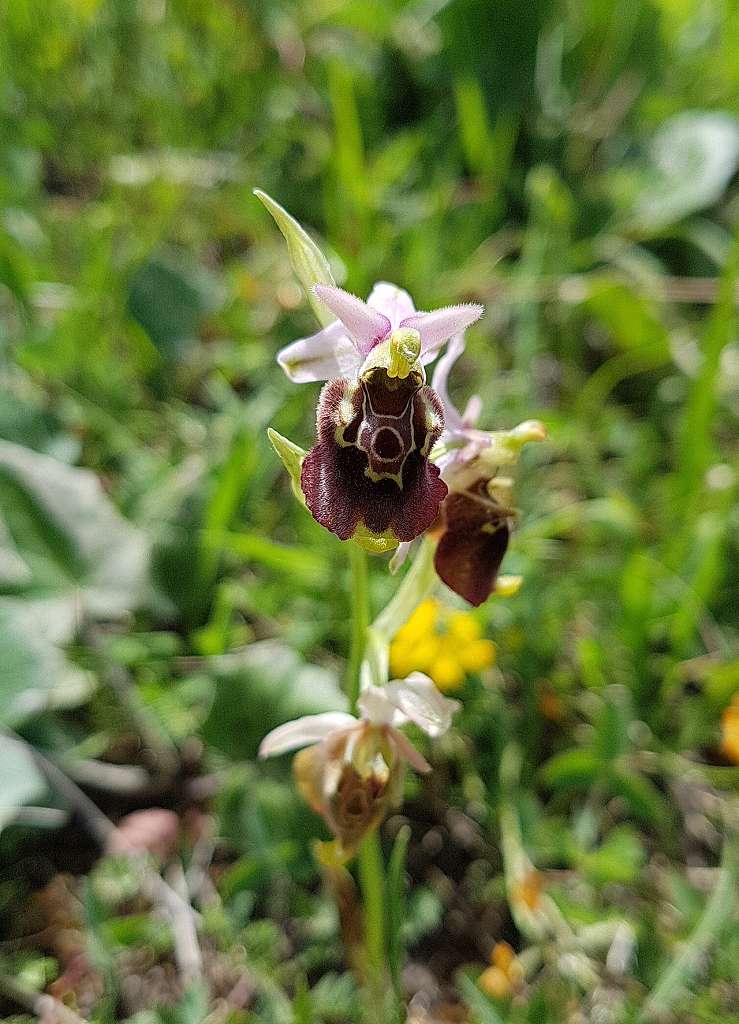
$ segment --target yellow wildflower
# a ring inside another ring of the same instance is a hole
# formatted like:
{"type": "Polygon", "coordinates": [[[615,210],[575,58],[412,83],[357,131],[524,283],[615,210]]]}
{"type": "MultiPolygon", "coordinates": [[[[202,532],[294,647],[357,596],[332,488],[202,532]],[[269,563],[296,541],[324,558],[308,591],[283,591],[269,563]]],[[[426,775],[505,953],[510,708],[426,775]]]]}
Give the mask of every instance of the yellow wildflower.
{"type": "Polygon", "coordinates": [[[512,948],[507,942],[497,942],[494,947],[490,957],[491,965],[480,975],[479,984],[485,993],[492,998],[501,999],[508,997],[523,982],[523,971],[521,965],[512,948]]]}
{"type": "Polygon", "coordinates": [[[737,693],[730,704],[724,710],[721,720],[721,741],[720,748],[721,752],[727,760],[739,765],[739,693],[737,693]]]}
{"type": "Polygon", "coordinates": [[[398,632],[390,649],[390,664],[393,675],[404,676],[413,671],[424,671],[431,677],[443,693],[461,688],[467,674],[479,672],[495,663],[495,643],[481,636],[481,626],[473,614],[448,608],[436,600],[429,599],[421,603],[405,625],[398,632]]]}

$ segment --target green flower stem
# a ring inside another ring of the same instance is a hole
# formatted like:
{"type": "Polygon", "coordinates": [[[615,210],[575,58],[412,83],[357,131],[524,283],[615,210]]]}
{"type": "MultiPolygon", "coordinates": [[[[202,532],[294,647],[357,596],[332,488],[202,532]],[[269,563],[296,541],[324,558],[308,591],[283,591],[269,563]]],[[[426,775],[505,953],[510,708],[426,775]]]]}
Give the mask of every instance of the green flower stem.
{"type": "Polygon", "coordinates": [[[410,617],[417,607],[429,594],[435,584],[436,578],[433,562],[435,543],[425,536],[421,542],[413,562],[394,596],[372,625],[372,631],[380,636],[388,645],[397,632],[410,617]]]}
{"type": "Polygon", "coordinates": [[[384,987],[386,959],[385,916],[385,885],[383,856],[377,831],[374,831],[363,840],[358,853],[358,870],[364,905],[364,925],[366,960],[369,985],[379,1012],[384,1000],[382,995],[384,987]]]}
{"type": "MultiPolygon", "coordinates": [[[[394,596],[370,627],[369,622],[368,579],[366,553],[351,542],[348,549],[351,569],[352,637],[346,687],[351,709],[355,709],[361,686],[363,667],[366,681],[381,686],[387,682],[388,672],[389,644],[397,632],[431,591],[436,581],[433,559],[435,544],[424,537],[411,565],[394,596]]],[[[363,899],[366,960],[369,988],[380,1021],[385,1005],[386,955],[385,876],[382,851],[376,830],[363,841],[358,852],[358,871],[363,899]]]]}
{"type": "Polygon", "coordinates": [[[367,558],[365,551],[350,541],[348,547],[351,575],[351,593],[352,627],[351,643],[346,682],[346,693],[349,700],[351,711],[355,711],[360,689],[360,672],[367,642],[367,633],[369,621],[369,604],[367,558]]]}
{"type": "MultiPolygon", "coordinates": [[[[382,1001],[386,943],[385,936],[385,890],[383,858],[378,836],[376,831],[364,839],[359,849],[358,860],[359,877],[363,900],[366,961],[368,978],[373,1004],[377,1004],[378,1020],[382,1001]]],[[[368,571],[366,552],[351,542],[348,547],[351,573],[352,637],[346,685],[346,691],[353,711],[360,691],[361,667],[367,643],[369,620],[368,571]]]]}

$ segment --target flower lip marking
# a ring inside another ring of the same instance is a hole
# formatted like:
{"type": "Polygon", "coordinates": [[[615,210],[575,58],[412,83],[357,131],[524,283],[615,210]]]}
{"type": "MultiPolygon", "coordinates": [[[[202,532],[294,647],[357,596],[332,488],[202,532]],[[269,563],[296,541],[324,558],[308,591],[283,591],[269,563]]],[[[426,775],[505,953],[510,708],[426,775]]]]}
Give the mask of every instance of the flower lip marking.
{"type": "Polygon", "coordinates": [[[383,425],[376,430],[370,444],[370,450],[375,459],[386,462],[394,462],[403,450],[403,439],[398,430],[391,426],[383,425]]]}
{"type": "Polygon", "coordinates": [[[357,435],[356,446],[367,455],[368,464],[364,472],[368,478],[376,482],[383,479],[391,479],[402,489],[403,485],[402,474],[406,459],[417,448],[413,423],[413,400],[416,393],[415,388],[398,414],[388,412],[380,413],[376,410],[372,390],[380,401],[387,396],[363,382],[362,419],[357,435]]]}

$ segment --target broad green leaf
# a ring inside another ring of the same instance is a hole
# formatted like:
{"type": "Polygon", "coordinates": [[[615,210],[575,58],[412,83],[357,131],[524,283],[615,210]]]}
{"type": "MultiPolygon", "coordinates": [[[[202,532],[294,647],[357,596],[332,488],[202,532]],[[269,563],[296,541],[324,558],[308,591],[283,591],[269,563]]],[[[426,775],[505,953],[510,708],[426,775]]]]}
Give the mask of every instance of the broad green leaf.
{"type": "Polygon", "coordinates": [[[602,693],[602,701],[595,725],[597,735],[595,749],[597,755],[603,762],[615,760],[625,752],[629,745],[628,730],[632,717],[630,694],[623,687],[611,686],[602,693]]]}
{"type": "MultiPolygon", "coordinates": [[[[0,777],[2,777],[2,787],[0,791],[0,831],[14,817],[16,809],[35,800],[42,798],[47,789],[45,780],[31,753],[23,743],[9,736],[0,735],[0,777]]],[[[0,658],[4,659],[0,646],[0,658]]],[[[4,695],[0,687],[0,699],[4,695]]]]}
{"type": "Polygon", "coordinates": [[[316,244],[301,226],[282,206],[260,189],[255,189],[254,193],[272,216],[287,242],[288,252],[293,269],[320,324],[325,327],[336,319],[333,313],[318,299],[312,290],[315,284],[335,285],[335,281],[327,259],[316,244]]]}
{"type": "Polygon", "coordinates": [[[6,606],[0,606],[0,725],[15,726],[47,707],[72,705],[87,697],[91,687],[91,678],[87,673],[69,663],[60,648],[33,626],[27,617],[6,606]]]}
{"type": "Polygon", "coordinates": [[[589,879],[600,884],[614,883],[629,884],[635,881],[646,858],[646,853],[636,830],[626,825],[612,830],[603,844],[595,850],[584,854],[579,860],[579,866],[589,879]]]}
{"type": "Polygon", "coordinates": [[[271,641],[263,641],[252,645],[237,654],[212,657],[208,664],[218,681],[214,703],[202,728],[203,735],[211,745],[234,758],[253,757],[262,738],[271,728],[302,715],[346,708],[346,701],[333,674],[325,669],[303,663],[296,653],[284,645],[271,641]]]}
{"type": "Polygon", "coordinates": [[[13,540],[16,551],[32,574],[5,593],[39,602],[61,600],[71,605],[77,618],[84,613],[102,617],[117,617],[137,606],[147,594],[148,543],[142,534],[120,515],[104,492],[97,477],[88,470],[72,467],[48,456],[9,442],[0,441],[0,497],[5,525],[13,540]]]}
{"type": "Polygon", "coordinates": [[[653,354],[655,366],[670,360],[669,335],[656,302],[637,293],[625,284],[603,275],[590,281],[588,296],[583,305],[606,330],[618,348],[626,351],[636,349],[647,350],[653,354]]]}
{"type": "Polygon", "coordinates": [[[223,298],[221,285],[201,268],[188,262],[184,255],[173,251],[151,257],[134,275],[129,286],[128,305],[131,315],[144,329],[164,359],[170,361],[178,359],[188,345],[196,341],[202,317],[220,306],[223,298]]]}

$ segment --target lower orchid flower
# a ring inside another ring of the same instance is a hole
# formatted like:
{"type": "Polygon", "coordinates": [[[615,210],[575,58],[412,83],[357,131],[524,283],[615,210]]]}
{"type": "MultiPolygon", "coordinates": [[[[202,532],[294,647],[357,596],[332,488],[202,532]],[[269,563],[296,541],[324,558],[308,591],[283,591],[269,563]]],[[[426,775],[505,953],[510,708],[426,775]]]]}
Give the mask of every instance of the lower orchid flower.
{"type": "Polygon", "coordinates": [[[459,703],[443,696],[428,677],[414,672],[405,680],[394,680],[384,687],[367,686],[358,698],[359,718],[344,712],[330,712],[304,717],[278,727],[267,735],[260,746],[259,757],[274,756],[303,747],[294,758],[293,769],[300,792],[312,808],[323,817],[336,838],[341,858],[350,859],[364,836],[378,826],[388,809],[400,801],[406,762],[422,773],[430,771],[430,765],[399,730],[402,725],[413,722],[431,737],[438,737],[447,731],[459,703]]]}

